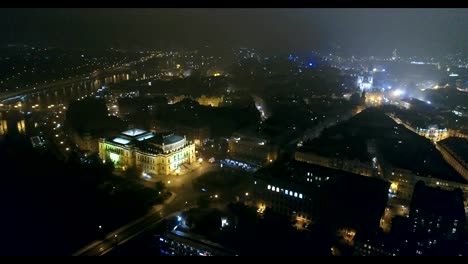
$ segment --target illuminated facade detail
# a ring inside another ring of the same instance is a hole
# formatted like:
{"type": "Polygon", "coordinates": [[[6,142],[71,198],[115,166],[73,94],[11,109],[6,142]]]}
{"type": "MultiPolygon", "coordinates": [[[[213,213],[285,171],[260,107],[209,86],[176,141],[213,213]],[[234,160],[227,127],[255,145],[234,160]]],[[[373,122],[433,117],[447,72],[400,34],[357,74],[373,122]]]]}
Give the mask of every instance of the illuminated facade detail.
{"type": "Polygon", "coordinates": [[[195,99],[200,105],[216,107],[223,103],[224,97],[225,96],[220,96],[218,97],[214,96],[210,96],[202,95],[202,96],[195,99]]]}
{"type": "Polygon", "coordinates": [[[365,95],[365,100],[366,104],[371,105],[381,105],[383,101],[384,97],[383,93],[379,91],[367,91],[365,95]]]}
{"type": "Polygon", "coordinates": [[[417,127],[416,131],[419,135],[423,136],[431,140],[436,142],[444,139],[448,137],[449,137],[449,133],[447,129],[448,128],[438,128],[437,126],[433,125],[434,126],[430,126],[426,129],[417,127]]]}
{"type": "Polygon", "coordinates": [[[373,76],[369,74],[366,74],[358,76],[357,83],[360,89],[363,90],[368,90],[372,89],[373,85],[373,76]]]}
{"type": "Polygon", "coordinates": [[[0,120],[0,135],[6,135],[8,131],[8,125],[6,120],[0,120]]]}
{"type": "Polygon", "coordinates": [[[122,132],[119,136],[108,139],[100,139],[99,144],[99,155],[102,160],[110,160],[119,168],[125,169],[129,167],[135,167],[148,174],[156,175],[160,174],[167,175],[175,172],[182,164],[195,162],[195,143],[188,141],[183,137],[170,133],[153,133],[138,129],[132,129],[122,132]]]}

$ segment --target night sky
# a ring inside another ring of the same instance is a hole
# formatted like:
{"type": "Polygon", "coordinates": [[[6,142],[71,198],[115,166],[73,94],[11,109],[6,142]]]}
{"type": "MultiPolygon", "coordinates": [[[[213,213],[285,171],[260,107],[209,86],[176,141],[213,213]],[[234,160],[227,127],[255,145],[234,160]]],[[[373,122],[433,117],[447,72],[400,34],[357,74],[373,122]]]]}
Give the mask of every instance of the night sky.
{"type": "Polygon", "coordinates": [[[468,9],[0,9],[0,24],[1,44],[14,43],[68,47],[76,48],[80,47],[155,48],[190,48],[202,45],[235,47],[244,46],[258,48],[267,52],[299,52],[314,49],[325,51],[340,46],[343,54],[390,56],[395,47],[401,55],[444,55],[461,51],[468,52],[468,9]]]}

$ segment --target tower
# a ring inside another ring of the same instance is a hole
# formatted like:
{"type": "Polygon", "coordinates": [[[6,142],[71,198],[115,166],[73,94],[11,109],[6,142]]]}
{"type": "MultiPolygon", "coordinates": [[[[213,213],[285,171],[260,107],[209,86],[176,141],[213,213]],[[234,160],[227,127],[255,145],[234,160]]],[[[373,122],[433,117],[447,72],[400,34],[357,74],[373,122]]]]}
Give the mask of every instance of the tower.
{"type": "Polygon", "coordinates": [[[392,53],[392,60],[397,60],[399,58],[397,54],[397,49],[394,49],[392,53]]]}

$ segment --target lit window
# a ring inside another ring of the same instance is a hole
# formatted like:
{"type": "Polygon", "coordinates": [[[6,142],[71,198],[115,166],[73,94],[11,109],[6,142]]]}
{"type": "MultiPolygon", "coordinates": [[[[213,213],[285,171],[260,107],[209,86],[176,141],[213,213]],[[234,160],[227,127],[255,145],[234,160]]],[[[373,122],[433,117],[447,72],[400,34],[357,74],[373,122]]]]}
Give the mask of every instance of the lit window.
{"type": "Polygon", "coordinates": [[[293,196],[293,192],[291,190],[289,193],[290,196],[293,196]]]}
{"type": "Polygon", "coordinates": [[[288,195],[288,190],[285,190],[285,194],[288,195]]]}
{"type": "Polygon", "coordinates": [[[297,197],[298,196],[297,192],[294,192],[294,197],[297,197]]]}
{"type": "Polygon", "coordinates": [[[308,171],[307,176],[310,176],[310,172],[309,173],[308,171]]]}
{"type": "Polygon", "coordinates": [[[279,187],[276,187],[276,192],[279,192],[280,191],[279,187]]]}
{"type": "Polygon", "coordinates": [[[303,194],[300,193],[299,196],[300,199],[303,199],[303,194]]]}
{"type": "Polygon", "coordinates": [[[270,190],[271,188],[270,184],[269,186],[268,184],[267,189],[270,190]]]}

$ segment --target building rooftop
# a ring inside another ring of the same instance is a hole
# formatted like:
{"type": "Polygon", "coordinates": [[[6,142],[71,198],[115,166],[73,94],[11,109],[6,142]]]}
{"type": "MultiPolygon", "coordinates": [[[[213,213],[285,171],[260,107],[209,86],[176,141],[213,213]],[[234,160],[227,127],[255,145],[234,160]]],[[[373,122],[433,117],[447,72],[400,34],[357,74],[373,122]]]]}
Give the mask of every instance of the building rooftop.
{"type": "Polygon", "coordinates": [[[117,144],[126,145],[134,144],[138,146],[138,147],[147,151],[158,153],[162,153],[162,146],[166,145],[170,145],[181,141],[185,139],[185,137],[177,135],[171,132],[158,133],[154,133],[150,132],[140,129],[131,129],[121,133],[116,137],[107,140],[117,144]]]}
{"type": "Polygon", "coordinates": [[[147,133],[148,133],[147,131],[135,128],[133,129],[132,129],[122,132],[121,134],[132,137],[135,137],[142,134],[147,133]]]}
{"type": "Polygon", "coordinates": [[[463,138],[451,137],[450,137],[445,139],[438,142],[438,144],[440,144],[445,147],[448,148],[451,153],[456,156],[456,159],[461,162],[465,164],[468,164],[468,139],[463,138]]]}
{"type": "Polygon", "coordinates": [[[119,137],[117,137],[112,140],[113,142],[125,145],[129,144],[132,141],[130,140],[119,137]]]}
{"type": "Polygon", "coordinates": [[[451,191],[433,187],[427,186],[422,182],[419,182],[415,187],[413,196],[410,208],[412,214],[417,209],[420,213],[433,214],[445,217],[452,218],[456,218],[465,219],[463,199],[464,199],[462,190],[457,190],[451,191]]]}
{"type": "Polygon", "coordinates": [[[176,135],[173,133],[167,132],[163,132],[165,133],[158,133],[154,134],[154,138],[153,136],[149,141],[151,143],[158,145],[168,145],[179,142],[179,141],[184,140],[184,137],[177,135],[176,135]]]}

